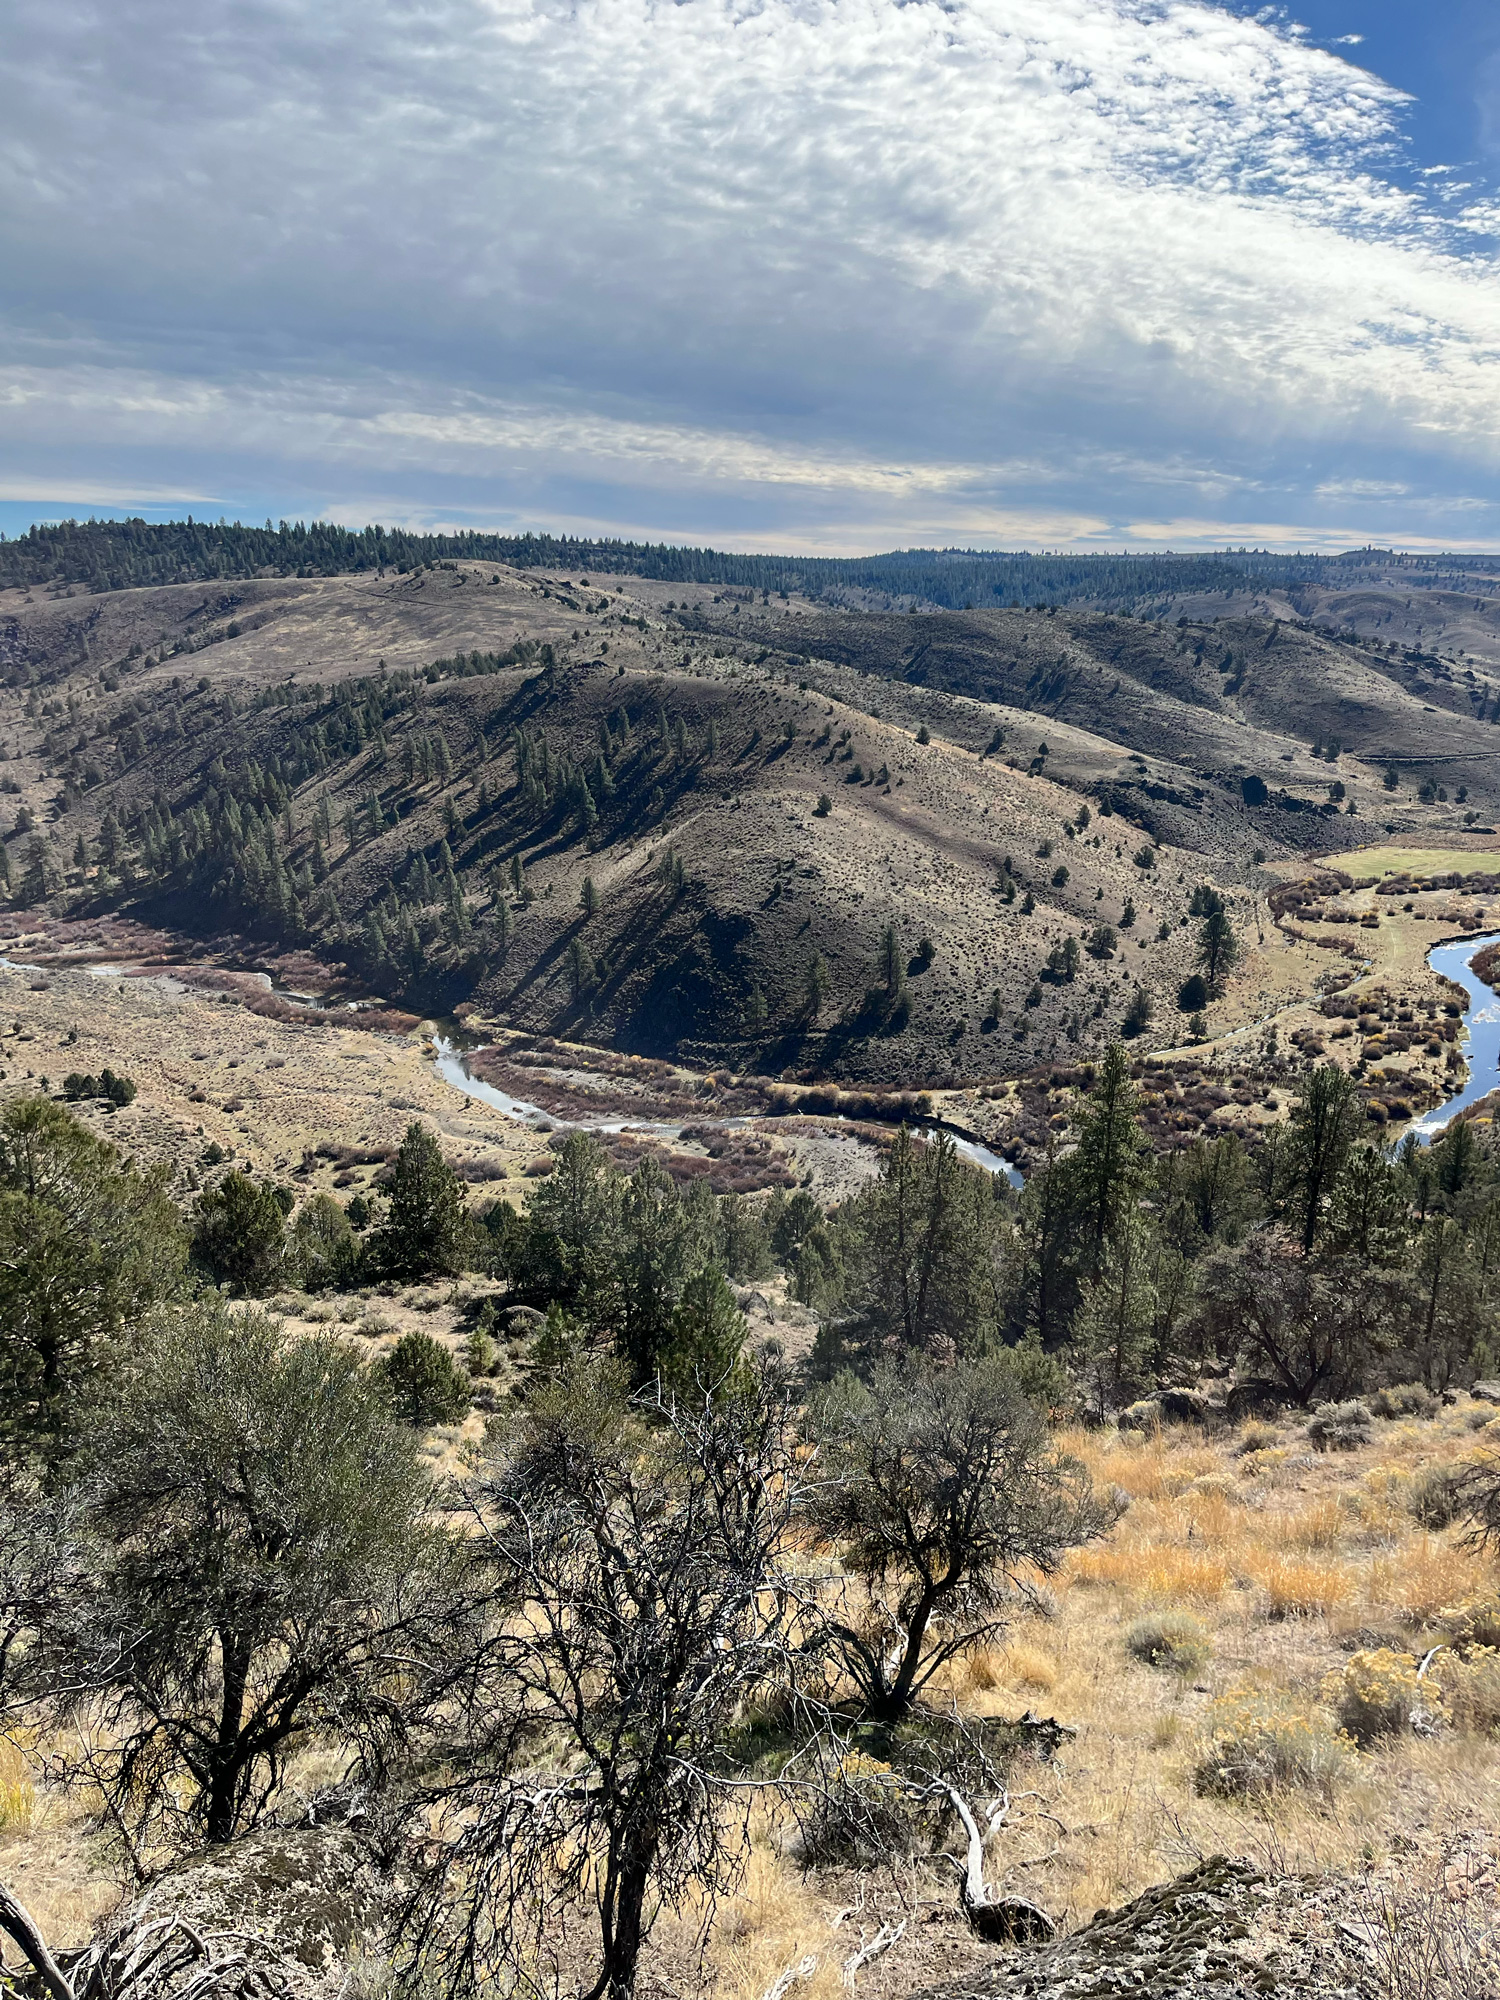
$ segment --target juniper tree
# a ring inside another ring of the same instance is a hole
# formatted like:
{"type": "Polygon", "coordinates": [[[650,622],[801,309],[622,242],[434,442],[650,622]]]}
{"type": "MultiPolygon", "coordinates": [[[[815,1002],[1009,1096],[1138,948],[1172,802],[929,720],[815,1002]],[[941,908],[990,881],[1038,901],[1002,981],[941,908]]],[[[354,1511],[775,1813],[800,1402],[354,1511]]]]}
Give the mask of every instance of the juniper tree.
{"type": "Polygon", "coordinates": [[[436,1669],[461,1625],[453,1544],[431,1521],[432,1496],[414,1442],[389,1416],[374,1381],[347,1343],[328,1337],[287,1342],[274,1321],[206,1300],[171,1311],[153,1328],[120,1392],[96,1411],[76,1474],[77,1509],[89,1559],[41,1619],[31,1664],[36,1692],[60,1736],[59,1769],[96,1787],[117,1827],[145,1844],[222,1843],[275,1809],[293,1753],[316,1740],[367,1778],[378,1776],[404,1743],[436,1669]]]}
{"type": "Polygon", "coordinates": [[[267,1181],[255,1181],[247,1172],[235,1169],[201,1193],[194,1208],[192,1246],[193,1262],[214,1281],[241,1295],[257,1296],[272,1288],[281,1279],[286,1248],[286,1210],[275,1187],[267,1181]]]}
{"type": "Polygon", "coordinates": [[[463,1185],[445,1161],[435,1136],[418,1122],[409,1125],[393,1164],[386,1219],[370,1238],[369,1253],[376,1268],[395,1278],[414,1279],[433,1273],[456,1275],[469,1244],[470,1226],[463,1185]]]}
{"type": "Polygon", "coordinates": [[[1360,1123],[1360,1105],[1355,1081],[1335,1064],[1317,1065],[1305,1079],[1292,1112],[1289,1167],[1293,1183],[1291,1205],[1304,1254],[1313,1252],[1324,1210],[1344,1166],[1360,1123]]]}
{"type": "Polygon", "coordinates": [[[175,1295],[183,1286],[187,1244],[179,1213],[169,1194],[170,1169],[139,1171],[62,1108],[42,1097],[19,1097],[0,1110],[0,1447],[23,1456],[36,1449],[49,1450],[70,1426],[81,1394],[116,1358],[119,1336],[155,1302],[175,1295]]]}
{"type": "Polygon", "coordinates": [[[619,1400],[606,1371],[565,1372],[498,1435],[474,1502],[474,1555],[488,1566],[497,1605],[526,1604],[527,1616],[497,1619],[462,1688],[462,1725],[445,1751],[445,1773],[416,1801],[430,1862],[411,1916],[407,1947],[429,1990],[473,2000],[495,1979],[506,1988],[556,1979],[564,1923],[583,1901],[598,1913],[598,1946],[583,2000],[631,2000],[643,1947],[659,1911],[712,1908],[740,1882],[758,1785],[739,1783],[728,1753],[752,1703],[794,1685],[813,1610],[793,1532],[808,1475],[784,1401],[753,1382],[727,1397],[649,1400],[646,1426],[619,1400]]]}
{"type": "Polygon", "coordinates": [[[878,1365],[868,1386],[845,1376],[812,1411],[809,1425],[821,1457],[819,1482],[808,1497],[808,1513],[861,1587],[860,1613],[834,1617],[843,1660],[872,1720],[897,1723],[946,1662],[1000,1630],[1013,1581],[1021,1572],[1053,1574],[1067,1549],[1103,1531],[1115,1516],[1096,1496],[1082,1467],[1054,1450],[1045,1421],[1022,1391],[1008,1356],[993,1354],[942,1366],[916,1355],[878,1365]]]}

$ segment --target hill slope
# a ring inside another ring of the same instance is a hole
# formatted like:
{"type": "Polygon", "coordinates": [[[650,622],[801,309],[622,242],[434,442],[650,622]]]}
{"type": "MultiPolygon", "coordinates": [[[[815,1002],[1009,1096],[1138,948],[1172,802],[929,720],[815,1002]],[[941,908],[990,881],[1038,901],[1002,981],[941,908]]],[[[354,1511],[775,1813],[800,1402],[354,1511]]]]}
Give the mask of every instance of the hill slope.
{"type": "Polygon", "coordinates": [[[1193,957],[1188,900],[1202,878],[1239,897],[1241,925],[1264,882],[1252,856],[1329,850],[1399,822],[1432,833],[1500,803],[1494,753],[1462,673],[1427,669],[1420,687],[1392,656],[1268,619],[1177,626],[1081,611],[870,615],[730,588],[566,577],[484,563],[387,574],[177,585],[45,601],[0,593],[2,782],[18,801],[8,860],[17,896],[83,911],[122,908],[251,961],[294,948],[320,957],[331,979],[433,1011],[468,1004],[514,1024],[716,1063],[901,1084],[1002,1075],[1115,1034],[1140,985],[1166,1024],[1193,957]],[[1117,938],[1053,975],[1047,958],[1103,924],[1117,938]],[[1417,803],[1419,775],[1474,802],[1417,803]],[[1403,779],[1388,792],[1382,763],[1399,748],[1403,779]],[[1333,763],[1310,752],[1336,735],[1345,746],[1333,763]],[[893,925],[900,974],[883,945],[893,925]]]}

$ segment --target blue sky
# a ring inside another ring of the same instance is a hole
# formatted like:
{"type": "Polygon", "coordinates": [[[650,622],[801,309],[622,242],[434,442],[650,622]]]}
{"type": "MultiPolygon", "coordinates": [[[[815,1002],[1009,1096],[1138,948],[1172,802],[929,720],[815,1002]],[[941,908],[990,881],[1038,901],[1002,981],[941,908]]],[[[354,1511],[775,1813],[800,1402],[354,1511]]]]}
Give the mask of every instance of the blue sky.
{"type": "Polygon", "coordinates": [[[0,529],[87,511],[524,527],[836,553],[931,542],[992,546],[1500,546],[1500,11],[1472,0],[1320,0],[1293,9],[1171,0],[421,0],[131,0],[12,0],[0,85],[0,529]]]}

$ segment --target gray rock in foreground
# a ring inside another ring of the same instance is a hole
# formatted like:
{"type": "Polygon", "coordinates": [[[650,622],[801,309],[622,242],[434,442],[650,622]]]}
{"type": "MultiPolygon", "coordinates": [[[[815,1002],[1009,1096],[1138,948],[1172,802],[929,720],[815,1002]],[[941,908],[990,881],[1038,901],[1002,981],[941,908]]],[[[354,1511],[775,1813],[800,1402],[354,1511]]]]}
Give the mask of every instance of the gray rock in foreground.
{"type": "Polygon", "coordinates": [[[1282,2000],[1282,1996],[1356,1996],[1361,1990],[1340,1953],[1320,1951],[1285,1903],[1292,1884],[1276,1884],[1247,1863],[1216,1856],[1172,1882],[1152,1888],[1119,1909],[1099,1913],[1089,1925],[1041,1948],[1008,1951],[992,1966],[959,1983],[926,1989],[918,2000],[1119,2000],[1282,2000]]]}
{"type": "Polygon", "coordinates": [[[174,1994],[211,1993],[215,2000],[336,2000],[358,1983],[361,1968],[380,1961],[381,1946],[396,1900],[396,1885],[361,1834],[345,1827],[308,1827],[259,1831],[181,1862],[115,1915],[101,1944],[107,1961],[99,1983],[102,1991],[128,1990],[135,2000],[170,2000],[174,1994]],[[124,1968],[144,1947],[150,1958],[145,1974],[122,1979],[124,1968]]]}

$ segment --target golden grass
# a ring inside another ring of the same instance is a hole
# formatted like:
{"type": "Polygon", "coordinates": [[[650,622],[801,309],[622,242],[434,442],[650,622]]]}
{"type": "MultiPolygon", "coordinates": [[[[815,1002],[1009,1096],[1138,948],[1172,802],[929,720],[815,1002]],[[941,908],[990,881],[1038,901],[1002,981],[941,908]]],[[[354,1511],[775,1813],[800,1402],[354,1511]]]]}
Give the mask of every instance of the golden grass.
{"type": "Polygon", "coordinates": [[[1336,1548],[1349,1525],[1348,1516],[1336,1497],[1328,1497],[1299,1509],[1272,1512],[1265,1517],[1261,1530],[1262,1538],[1273,1545],[1305,1550],[1324,1551],[1336,1548]]]}
{"type": "Polygon", "coordinates": [[[10,1835],[30,1831],[36,1816],[36,1797],[24,1757],[18,1746],[9,1740],[0,1739],[0,1833],[10,1835]]]}
{"type": "Polygon", "coordinates": [[[1328,1613],[1351,1601],[1356,1594],[1356,1580],[1344,1565],[1262,1553],[1249,1559],[1247,1572],[1265,1593],[1269,1615],[1274,1618],[1328,1613]]]}
{"type": "Polygon", "coordinates": [[[1371,1564],[1367,1587],[1369,1604],[1395,1614],[1414,1627],[1431,1623],[1444,1608],[1479,1594],[1492,1579],[1493,1570],[1477,1553],[1437,1536],[1424,1534],[1412,1537],[1403,1547],[1378,1557],[1371,1564]]]}
{"type": "Polygon", "coordinates": [[[1165,1604],[1180,1603],[1205,1604],[1217,1601],[1231,1584],[1230,1566],[1219,1556],[1193,1553],[1156,1543],[1134,1540],[1127,1542],[1116,1541],[1076,1551],[1070,1559],[1067,1575],[1080,1584],[1113,1585],[1134,1591],[1147,1601],[1165,1604]]]}
{"type": "Polygon", "coordinates": [[[751,1852],[740,1893],[719,1910],[711,1951],[713,1970],[711,1991],[724,2000],[759,2000],[788,1968],[813,1957],[817,1962],[809,1978],[796,1980],[793,1990],[801,2000],[830,2000],[841,1991],[842,1960],[859,1944],[858,1936],[832,1931],[808,1886],[790,1864],[762,1845],[751,1852]]]}
{"type": "Polygon", "coordinates": [[[1062,1448],[1083,1462],[1099,1484],[1118,1487],[1134,1500],[1157,1500],[1170,1498],[1187,1490],[1198,1477],[1223,1471],[1222,1457],[1206,1445],[1179,1443],[1170,1431],[1156,1433],[1137,1444],[1124,1443],[1100,1433],[1077,1430],[1066,1433],[1058,1440],[1062,1448]]]}

